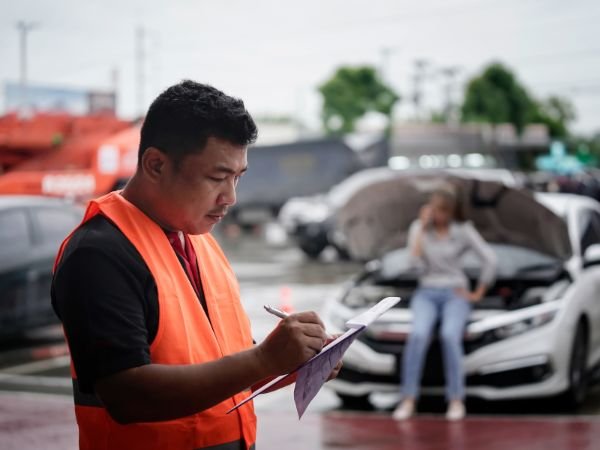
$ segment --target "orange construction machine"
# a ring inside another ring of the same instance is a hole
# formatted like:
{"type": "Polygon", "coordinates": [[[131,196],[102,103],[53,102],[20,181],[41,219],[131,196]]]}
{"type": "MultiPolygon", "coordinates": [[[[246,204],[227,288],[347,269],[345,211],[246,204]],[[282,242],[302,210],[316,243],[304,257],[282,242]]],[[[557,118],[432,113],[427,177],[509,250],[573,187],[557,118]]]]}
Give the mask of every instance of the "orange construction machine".
{"type": "Polygon", "coordinates": [[[103,194],[121,185],[132,175],[135,170],[139,140],[139,125],[111,116],[103,115],[75,116],[64,114],[38,114],[30,118],[20,118],[15,115],[0,116],[0,166],[5,173],[0,176],[0,194],[27,194],[69,197],[82,199],[103,194]]]}

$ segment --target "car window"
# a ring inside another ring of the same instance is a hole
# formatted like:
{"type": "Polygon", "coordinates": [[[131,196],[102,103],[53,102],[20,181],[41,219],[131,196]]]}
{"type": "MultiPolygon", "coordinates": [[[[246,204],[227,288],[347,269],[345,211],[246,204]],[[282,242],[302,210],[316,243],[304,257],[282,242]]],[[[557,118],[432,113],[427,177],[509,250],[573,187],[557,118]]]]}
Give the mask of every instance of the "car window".
{"type": "Polygon", "coordinates": [[[581,251],[582,255],[589,246],[593,244],[600,243],[600,214],[595,211],[589,210],[584,210],[579,217],[579,231],[581,251]]]}
{"type": "Polygon", "coordinates": [[[30,238],[30,232],[28,219],[24,210],[10,210],[0,212],[0,255],[5,255],[14,254],[19,251],[27,249],[31,243],[30,238]]]}
{"type": "Polygon", "coordinates": [[[39,240],[43,243],[60,243],[79,223],[81,219],[70,209],[45,208],[35,209],[34,213],[39,227],[39,240]]]}

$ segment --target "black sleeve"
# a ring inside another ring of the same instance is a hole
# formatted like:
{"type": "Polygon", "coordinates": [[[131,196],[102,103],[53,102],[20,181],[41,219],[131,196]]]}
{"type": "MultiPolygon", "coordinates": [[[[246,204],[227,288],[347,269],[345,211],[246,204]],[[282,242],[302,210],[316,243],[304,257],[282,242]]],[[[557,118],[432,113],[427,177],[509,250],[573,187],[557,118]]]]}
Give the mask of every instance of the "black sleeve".
{"type": "Polygon", "coordinates": [[[95,380],[121,371],[150,363],[149,334],[147,323],[147,304],[143,284],[127,266],[126,261],[98,248],[79,247],[62,261],[54,279],[52,296],[55,309],[63,324],[77,375],[80,389],[84,392],[92,392],[95,380]]]}

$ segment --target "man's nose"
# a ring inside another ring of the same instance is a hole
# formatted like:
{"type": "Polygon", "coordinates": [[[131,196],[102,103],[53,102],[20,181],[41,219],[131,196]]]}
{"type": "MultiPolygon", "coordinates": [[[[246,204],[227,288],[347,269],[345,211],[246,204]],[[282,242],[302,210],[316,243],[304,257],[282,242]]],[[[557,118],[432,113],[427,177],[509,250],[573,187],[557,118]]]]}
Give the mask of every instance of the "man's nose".
{"type": "Polygon", "coordinates": [[[233,206],[236,202],[236,185],[234,181],[226,183],[226,186],[220,194],[218,200],[219,205],[229,206],[233,206]]]}

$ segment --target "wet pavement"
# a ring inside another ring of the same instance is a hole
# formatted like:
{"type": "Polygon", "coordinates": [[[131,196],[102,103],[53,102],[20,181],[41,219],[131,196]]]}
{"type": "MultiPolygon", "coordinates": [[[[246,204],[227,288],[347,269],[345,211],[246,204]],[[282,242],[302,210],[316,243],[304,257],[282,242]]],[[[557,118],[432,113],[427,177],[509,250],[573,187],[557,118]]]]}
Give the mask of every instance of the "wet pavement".
{"type": "MultiPolygon", "coordinates": [[[[354,449],[481,449],[585,449],[600,448],[600,391],[596,388],[576,415],[568,415],[554,408],[552,402],[468,403],[470,416],[462,423],[449,423],[443,419],[443,403],[439,400],[424,400],[419,406],[420,414],[416,419],[398,424],[389,417],[397,399],[393,395],[376,398],[374,411],[355,412],[339,410],[340,403],[331,391],[323,389],[314,400],[305,416],[299,422],[294,410],[292,386],[255,400],[259,418],[258,449],[299,449],[330,450],[343,448],[354,449]]],[[[77,434],[73,413],[67,351],[59,326],[34,331],[17,339],[0,342],[0,449],[63,449],[77,449],[77,434]]],[[[344,281],[359,268],[355,263],[337,262],[331,253],[319,261],[307,261],[297,249],[289,245],[269,246],[259,239],[240,239],[223,243],[239,279],[244,304],[251,319],[256,340],[262,340],[276,324],[277,319],[263,311],[262,305],[266,303],[301,310],[319,310],[327,299],[340,293],[344,281]]]]}
{"type": "MultiPolygon", "coordinates": [[[[424,416],[405,422],[397,423],[384,413],[359,413],[334,411],[308,414],[300,421],[292,414],[259,411],[258,449],[273,450],[334,450],[339,449],[384,450],[408,449],[413,450],[506,450],[540,450],[552,449],[585,450],[597,449],[600,436],[600,421],[597,416],[559,417],[470,417],[461,422],[450,423],[437,416],[424,416]]],[[[43,394],[5,394],[0,394],[0,449],[5,450],[39,449],[52,450],[75,450],[77,446],[77,437],[72,405],[68,397],[43,394]]]]}

